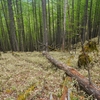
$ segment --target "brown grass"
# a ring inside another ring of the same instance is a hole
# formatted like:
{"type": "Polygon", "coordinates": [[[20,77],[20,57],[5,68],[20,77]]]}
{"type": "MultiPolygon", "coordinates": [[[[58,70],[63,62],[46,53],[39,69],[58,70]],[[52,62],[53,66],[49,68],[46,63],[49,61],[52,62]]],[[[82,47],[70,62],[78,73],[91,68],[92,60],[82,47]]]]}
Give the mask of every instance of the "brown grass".
{"type": "MultiPolygon", "coordinates": [[[[25,99],[23,100],[31,100],[29,99],[33,98],[33,100],[43,100],[45,97],[45,100],[49,100],[50,93],[52,93],[54,95],[59,96],[60,86],[62,84],[63,80],[63,77],[62,79],[64,72],[61,70],[57,69],[44,57],[43,56],[41,52],[12,52],[14,53],[9,52],[5,53],[1,52],[0,63],[0,100],[4,100],[5,97],[5,100],[15,100],[17,99],[19,95],[24,94],[31,85],[34,84],[36,85],[34,89],[34,90],[29,91],[29,93],[25,99]]],[[[88,75],[86,70],[77,68],[77,63],[79,52],[77,49],[77,53],[72,55],[67,52],[60,52],[54,51],[56,52],[50,52],[50,53],[54,58],[59,60],[71,66],[76,68],[85,76],[87,76],[88,75]]],[[[100,88],[100,56],[96,57],[95,55],[95,58],[93,53],[93,66],[91,70],[92,77],[92,81],[95,82],[100,88]]]]}

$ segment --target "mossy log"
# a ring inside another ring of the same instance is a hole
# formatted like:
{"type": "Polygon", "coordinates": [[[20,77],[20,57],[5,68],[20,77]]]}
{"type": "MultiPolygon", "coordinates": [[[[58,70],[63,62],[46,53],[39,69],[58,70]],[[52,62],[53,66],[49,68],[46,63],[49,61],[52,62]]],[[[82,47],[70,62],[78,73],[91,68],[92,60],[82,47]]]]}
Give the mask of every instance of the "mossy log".
{"type": "Polygon", "coordinates": [[[51,56],[49,55],[50,54],[44,51],[43,52],[43,56],[44,54],[46,58],[53,64],[60,69],[65,71],[67,75],[77,80],[78,83],[82,90],[86,92],[87,94],[92,95],[98,100],[100,100],[100,88],[99,88],[94,84],[93,83],[89,84],[89,80],[78,72],[77,70],[69,66],[68,66],[65,64],[55,59],[51,56]]]}

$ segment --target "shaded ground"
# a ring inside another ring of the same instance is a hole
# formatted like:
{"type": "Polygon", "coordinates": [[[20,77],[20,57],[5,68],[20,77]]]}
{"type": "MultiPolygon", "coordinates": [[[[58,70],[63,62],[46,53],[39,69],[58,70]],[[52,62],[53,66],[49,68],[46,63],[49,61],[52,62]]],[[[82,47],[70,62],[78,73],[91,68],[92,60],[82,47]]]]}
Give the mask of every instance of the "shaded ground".
{"type": "MultiPolygon", "coordinates": [[[[26,100],[49,100],[50,96],[50,94],[52,94],[56,97],[59,97],[61,93],[61,85],[63,81],[63,78],[64,72],[58,69],[57,69],[44,57],[43,56],[41,52],[16,52],[10,53],[12,52],[2,53],[1,51],[0,64],[0,100],[24,100],[21,98],[24,98],[26,100]],[[28,93],[29,91],[29,95],[28,93]],[[23,96],[25,97],[22,97],[23,96]]],[[[72,53],[74,54],[70,54],[67,52],[50,52],[50,53],[54,58],[59,60],[70,66],[77,68],[81,73],[82,74],[87,77],[87,71],[83,69],[78,69],[77,66],[77,60],[79,53],[80,52],[72,53]]],[[[91,55],[93,55],[92,60],[93,58],[93,62],[92,64],[93,66],[91,70],[92,80],[94,82],[100,87],[100,54],[98,57],[93,54],[91,55]]]]}

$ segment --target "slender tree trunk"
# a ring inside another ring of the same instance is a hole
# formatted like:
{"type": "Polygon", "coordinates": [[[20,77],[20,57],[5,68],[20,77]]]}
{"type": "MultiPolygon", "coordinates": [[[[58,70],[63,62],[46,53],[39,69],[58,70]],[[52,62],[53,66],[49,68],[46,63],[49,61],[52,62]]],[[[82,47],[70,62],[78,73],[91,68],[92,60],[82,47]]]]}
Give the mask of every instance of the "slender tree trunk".
{"type": "Polygon", "coordinates": [[[20,2],[20,8],[21,20],[21,34],[22,32],[21,36],[22,38],[21,42],[22,48],[21,48],[24,52],[25,40],[25,35],[24,26],[23,13],[22,6],[22,2],[23,1],[19,0],[20,2]]]}
{"type": "Polygon", "coordinates": [[[100,0],[99,0],[98,11],[98,44],[100,44],[100,0]]]}
{"type": "Polygon", "coordinates": [[[54,21],[54,10],[53,12],[54,8],[53,5],[54,7],[53,2],[53,0],[52,1],[52,28],[53,40],[54,43],[53,43],[55,47],[56,42],[55,44],[56,40],[55,42],[56,37],[55,39],[55,34],[54,21]]]}
{"type": "Polygon", "coordinates": [[[5,45],[5,41],[6,37],[5,39],[5,33],[3,23],[1,13],[1,9],[0,12],[0,51],[6,52],[4,51],[7,50],[6,47],[8,45],[5,45]]]}
{"type": "Polygon", "coordinates": [[[52,42],[51,29],[51,19],[50,14],[51,16],[50,7],[50,0],[48,0],[48,19],[47,17],[48,21],[48,44],[51,44],[52,42]]]}
{"type": "Polygon", "coordinates": [[[100,29],[98,29],[100,21],[100,16],[99,18],[100,14],[100,10],[99,12],[100,6],[100,0],[96,0],[95,12],[94,17],[93,28],[92,37],[96,37],[98,34],[98,30],[100,29]]]}
{"type": "Polygon", "coordinates": [[[43,19],[43,46],[44,44],[43,50],[48,51],[48,41],[47,28],[47,24],[46,11],[46,0],[42,0],[42,9],[43,17],[42,15],[43,19]]]}
{"type": "Polygon", "coordinates": [[[64,19],[63,24],[64,28],[63,32],[62,45],[62,49],[64,52],[65,48],[65,39],[66,27],[66,16],[67,4],[68,1],[66,0],[64,0],[64,19]]]}
{"type": "Polygon", "coordinates": [[[60,48],[61,46],[61,0],[57,0],[57,26],[56,39],[56,46],[60,48]]]}
{"type": "Polygon", "coordinates": [[[13,51],[18,51],[19,49],[16,36],[16,31],[15,27],[14,16],[12,7],[12,3],[11,0],[7,0],[8,5],[9,19],[10,32],[9,36],[10,34],[10,39],[11,47],[13,51]]]}
{"type": "Polygon", "coordinates": [[[80,32],[79,33],[80,28],[80,10],[81,4],[81,0],[77,0],[77,24],[78,30],[77,28],[78,35],[80,32]]]}
{"type": "Polygon", "coordinates": [[[93,0],[91,0],[90,3],[90,8],[89,15],[88,26],[89,38],[90,39],[91,39],[91,35],[92,25],[92,18],[91,20],[92,14],[92,4],[93,0]]]}
{"type": "MultiPolygon", "coordinates": [[[[34,34],[33,38],[35,38],[36,32],[36,27],[35,20],[36,22],[35,15],[36,4],[36,0],[32,0],[32,13],[33,11],[32,16],[33,17],[32,24],[33,22],[32,27],[32,33],[34,33],[34,34]]],[[[34,45],[34,49],[37,50],[37,46],[36,39],[34,39],[33,40],[34,45]]],[[[32,37],[31,36],[31,38],[32,38],[32,37]]]]}
{"type": "MultiPolygon", "coordinates": [[[[41,43],[43,41],[43,37],[42,24],[42,16],[41,5],[41,1],[39,4],[39,27],[40,25],[39,30],[40,30],[39,33],[39,39],[41,43]]],[[[40,49],[41,49],[41,48],[40,47],[40,49]]]]}
{"type": "Polygon", "coordinates": [[[98,44],[100,44],[100,23],[99,25],[98,36],[98,44]]]}
{"type": "MultiPolygon", "coordinates": [[[[33,51],[33,41],[32,37],[31,24],[31,17],[30,19],[31,16],[29,12],[30,7],[29,4],[29,0],[27,0],[28,8],[27,7],[28,11],[27,16],[28,22],[26,23],[28,23],[27,27],[29,28],[27,30],[28,34],[27,34],[29,38],[28,42],[29,41],[28,43],[30,44],[28,44],[29,48],[28,46],[29,50],[29,51],[33,51]]],[[[37,21],[37,20],[36,19],[36,21],[37,21]]],[[[37,27],[37,24],[36,25],[37,27]]],[[[37,32],[37,34],[38,34],[38,33],[37,32]]]]}
{"type": "Polygon", "coordinates": [[[72,29],[71,21],[70,10],[70,6],[68,1],[67,5],[68,15],[68,29],[71,29],[67,32],[68,40],[68,49],[69,53],[71,49],[72,37],[72,32],[71,27],[72,29]],[[71,30],[71,31],[70,32],[70,30],[71,30]]]}
{"type": "MultiPolygon", "coordinates": [[[[69,32],[70,40],[70,46],[71,44],[70,49],[70,50],[74,48],[73,45],[75,42],[75,37],[72,35],[75,34],[74,27],[74,23],[75,25],[74,20],[74,0],[72,0],[72,5],[71,16],[69,16],[70,21],[69,24],[69,28],[72,28],[70,30],[72,31],[69,32]]],[[[69,7],[69,9],[70,9],[70,8],[69,7]]],[[[69,12],[70,12],[70,11],[69,10],[69,12]]]]}
{"type": "Polygon", "coordinates": [[[85,40],[86,36],[85,38],[86,30],[87,20],[88,8],[88,0],[85,0],[84,13],[82,21],[82,26],[83,28],[82,29],[81,38],[83,42],[84,43],[86,39],[85,40]]]}
{"type": "MultiPolygon", "coordinates": [[[[1,1],[2,8],[3,10],[4,18],[5,20],[8,33],[9,35],[10,33],[10,31],[8,22],[7,18],[8,19],[7,7],[5,6],[7,6],[5,2],[2,0],[1,1]],[[6,8],[5,9],[5,7],[6,7],[6,8]]],[[[10,37],[10,35],[8,36],[10,37]]],[[[9,38],[9,39],[10,39],[11,38],[9,38]]]]}
{"type": "Polygon", "coordinates": [[[39,5],[36,4],[36,0],[35,3],[35,19],[36,23],[35,21],[36,27],[36,39],[37,51],[38,49],[39,45],[38,47],[39,34],[39,28],[38,21],[39,23],[38,19],[37,8],[38,7],[39,9],[39,5]]]}
{"type": "Polygon", "coordinates": [[[23,41],[24,43],[23,38],[23,33],[24,35],[23,30],[24,30],[23,27],[23,23],[22,19],[23,21],[22,12],[21,5],[22,7],[21,2],[20,0],[16,0],[16,7],[17,13],[16,11],[17,16],[16,20],[17,18],[17,22],[18,31],[19,39],[19,50],[24,51],[24,46],[23,41]]]}

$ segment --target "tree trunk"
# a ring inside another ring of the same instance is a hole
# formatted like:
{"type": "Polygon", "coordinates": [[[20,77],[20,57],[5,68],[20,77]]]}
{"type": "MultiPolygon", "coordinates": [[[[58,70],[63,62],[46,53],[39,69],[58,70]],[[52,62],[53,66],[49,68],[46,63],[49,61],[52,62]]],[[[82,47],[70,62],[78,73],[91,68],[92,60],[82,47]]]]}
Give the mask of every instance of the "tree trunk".
{"type": "Polygon", "coordinates": [[[100,89],[98,89],[98,87],[94,84],[93,83],[89,84],[89,80],[82,75],[75,69],[68,66],[64,64],[63,63],[56,60],[52,57],[46,52],[44,50],[43,55],[47,56],[46,57],[49,61],[60,69],[64,70],[68,76],[69,76],[76,79],[78,83],[82,90],[86,92],[87,94],[92,95],[96,98],[98,99],[96,100],[100,100],[100,89]]]}
{"type": "Polygon", "coordinates": [[[65,39],[66,27],[66,15],[67,3],[69,1],[65,0],[64,3],[64,17],[63,26],[64,26],[62,39],[62,49],[64,52],[65,48],[65,39]]]}
{"type": "Polygon", "coordinates": [[[70,11],[72,11],[70,10],[70,3],[69,2],[67,2],[67,10],[68,12],[67,13],[68,13],[68,29],[67,30],[68,30],[67,32],[67,39],[68,39],[68,43],[67,43],[68,48],[67,49],[68,49],[68,51],[70,52],[71,49],[71,43],[72,43],[72,25],[71,25],[71,15],[70,15],[70,11]],[[68,29],[69,29],[69,30],[68,29]]]}
{"type": "Polygon", "coordinates": [[[20,51],[24,51],[24,46],[23,42],[24,44],[23,39],[24,32],[23,21],[22,10],[21,5],[22,7],[21,2],[21,0],[16,0],[16,8],[17,12],[15,13],[19,16],[16,17],[17,26],[18,28],[19,42],[19,49],[20,51]]]}
{"type": "Polygon", "coordinates": [[[98,44],[100,44],[100,26],[99,24],[98,36],[98,44]]]}
{"type": "Polygon", "coordinates": [[[47,21],[46,8],[46,0],[42,0],[42,7],[43,19],[43,33],[44,31],[43,36],[43,46],[44,44],[43,50],[47,51],[48,49],[48,41],[47,28],[47,21]]]}
{"type": "Polygon", "coordinates": [[[91,39],[91,35],[92,25],[92,17],[91,19],[92,15],[92,8],[93,0],[91,0],[90,3],[89,15],[88,26],[88,30],[89,34],[88,32],[89,36],[89,39],[91,39]]]}
{"type": "Polygon", "coordinates": [[[87,21],[88,9],[88,0],[85,0],[84,11],[83,17],[82,20],[82,26],[83,28],[82,29],[81,38],[83,42],[84,43],[86,39],[85,35],[86,33],[86,29],[87,21]]]}
{"type": "Polygon", "coordinates": [[[5,49],[7,45],[5,47],[5,37],[6,39],[5,34],[3,23],[1,14],[2,14],[0,10],[0,35],[1,33],[0,38],[0,51],[6,52],[5,51],[5,49]]]}
{"type": "Polygon", "coordinates": [[[80,31],[80,21],[81,17],[80,12],[81,4],[81,0],[77,1],[77,10],[76,15],[77,13],[76,17],[77,23],[77,33],[80,34],[79,29],[80,31]]]}
{"type": "Polygon", "coordinates": [[[100,10],[99,12],[100,6],[100,0],[96,0],[95,10],[94,14],[94,18],[92,19],[94,19],[93,24],[93,29],[92,33],[93,37],[91,38],[97,37],[98,33],[98,29],[100,21],[100,16],[99,18],[100,14],[100,10]]]}
{"type": "Polygon", "coordinates": [[[52,28],[53,40],[54,44],[53,42],[54,45],[52,46],[55,47],[55,43],[56,45],[55,40],[55,32],[54,21],[55,23],[54,18],[54,5],[53,0],[51,1],[52,7],[52,15],[51,13],[52,17],[52,28]]]}
{"type": "Polygon", "coordinates": [[[11,0],[7,0],[8,5],[9,19],[10,32],[9,37],[10,35],[10,40],[11,46],[13,51],[18,51],[19,49],[16,36],[16,31],[15,27],[14,16],[12,6],[12,1],[11,0]]]}
{"type": "Polygon", "coordinates": [[[50,7],[50,0],[48,0],[48,11],[47,16],[48,14],[47,18],[48,22],[48,44],[51,45],[52,41],[52,40],[51,27],[51,19],[50,14],[51,16],[50,7]]]}
{"type": "MultiPolygon", "coordinates": [[[[38,11],[39,19],[39,41],[42,42],[43,40],[43,32],[42,29],[43,31],[42,26],[42,15],[41,11],[42,13],[41,6],[41,1],[39,4],[39,13],[38,11]]],[[[41,46],[39,46],[39,50],[42,50],[41,46]]]]}
{"type": "MultiPolygon", "coordinates": [[[[27,5],[28,5],[27,9],[28,13],[27,13],[27,19],[28,19],[28,22],[27,22],[27,31],[28,33],[27,35],[29,39],[28,41],[29,44],[28,44],[29,51],[33,51],[33,38],[32,38],[32,29],[31,29],[31,16],[29,12],[31,11],[29,9],[30,9],[30,6],[29,6],[29,0],[27,0],[27,5]]],[[[34,2],[34,5],[35,5],[35,17],[34,18],[36,22],[35,24],[36,25],[36,28],[35,31],[37,31],[38,30],[37,27],[38,25],[37,25],[37,18],[36,18],[37,17],[37,13],[36,13],[36,1],[34,2]],[[36,18],[36,19],[35,18],[36,18]]],[[[36,40],[37,40],[37,36],[36,36],[36,40]]],[[[37,33],[38,34],[38,32],[37,33]]]]}
{"type": "MultiPolygon", "coordinates": [[[[1,2],[2,12],[4,14],[5,26],[6,26],[6,30],[4,29],[4,31],[8,31],[5,33],[6,34],[6,39],[4,39],[6,41],[5,43],[8,45],[5,45],[6,48],[5,48],[5,50],[11,50],[11,45],[10,42],[9,43],[10,35],[8,39],[8,36],[10,34],[9,24],[8,23],[9,20],[8,20],[8,9],[7,9],[7,5],[6,2],[4,0],[1,0],[0,4],[1,2]],[[6,33],[7,33],[7,34],[6,33]],[[7,49],[6,49],[7,48],[7,49]]],[[[5,36],[2,37],[5,38],[5,36]]],[[[3,24],[4,25],[4,24],[3,24]]],[[[3,27],[4,28],[4,27],[3,27]]],[[[4,34],[4,33],[3,33],[4,34]]]]}
{"type": "Polygon", "coordinates": [[[56,47],[59,48],[60,48],[61,44],[61,0],[57,0],[57,24],[56,37],[56,47]]]}

